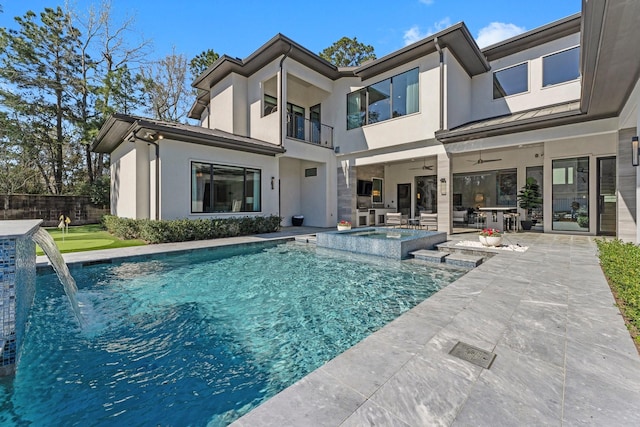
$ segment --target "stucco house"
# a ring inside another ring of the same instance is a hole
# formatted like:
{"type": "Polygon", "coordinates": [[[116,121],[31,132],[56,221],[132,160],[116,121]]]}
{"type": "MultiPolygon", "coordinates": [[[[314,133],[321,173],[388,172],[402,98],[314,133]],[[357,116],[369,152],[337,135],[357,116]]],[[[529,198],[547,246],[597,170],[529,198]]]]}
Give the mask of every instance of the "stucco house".
{"type": "Polygon", "coordinates": [[[640,174],[632,158],[632,138],[638,134],[640,51],[640,1],[583,1],[582,12],[480,50],[464,23],[457,24],[402,49],[357,67],[339,69],[280,33],[243,60],[223,55],[192,84],[199,93],[189,113],[201,126],[176,124],[117,114],[106,122],[91,149],[111,155],[112,213],[124,217],[165,219],[277,214],[283,217],[283,225],[290,225],[293,215],[304,215],[304,225],[330,227],[345,219],[358,226],[383,224],[386,212],[400,212],[411,219],[423,212],[437,213],[438,229],[450,232],[456,227],[479,227],[498,213],[509,211],[525,214],[516,203],[517,193],[530,176],[542,187],[543,205],[533,213],[543,232],[614,235],[637,243],[640,232],[638,221],[640,174]]]}

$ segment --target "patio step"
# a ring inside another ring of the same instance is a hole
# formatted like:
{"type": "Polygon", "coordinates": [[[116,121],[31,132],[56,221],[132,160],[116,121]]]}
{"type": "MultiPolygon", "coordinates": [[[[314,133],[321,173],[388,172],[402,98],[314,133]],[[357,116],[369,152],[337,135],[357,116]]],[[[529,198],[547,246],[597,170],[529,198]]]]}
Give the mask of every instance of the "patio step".
{"type": "Polygon", "coordinates": [[[435,250],[429,250],[424,249],[415,251],[408,253],[416,259],[428,262],[435,263],[442,263],[449,254],[441,251],[435,250]]]}
{"type": "Polygon", "coordinates": [[[452,253],[446,257],[446,264],[460,267],[469,268],[474,268],[481,264],[483,260],[483,256],[472,255],[468,255],[456,253],[452,253]]]}

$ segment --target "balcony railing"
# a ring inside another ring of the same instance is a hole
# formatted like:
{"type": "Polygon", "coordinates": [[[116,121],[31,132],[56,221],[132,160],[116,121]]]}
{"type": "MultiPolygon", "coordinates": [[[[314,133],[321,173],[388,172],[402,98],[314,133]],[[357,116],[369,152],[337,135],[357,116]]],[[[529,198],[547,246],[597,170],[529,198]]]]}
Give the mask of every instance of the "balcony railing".
{"type": "Polygon", "coordinates": [[[333,149],[333,127],[320,123],[320,122],[307,119],[299,115],[288,113],[287,116],[287,137],[328,148],[333,149]]]}

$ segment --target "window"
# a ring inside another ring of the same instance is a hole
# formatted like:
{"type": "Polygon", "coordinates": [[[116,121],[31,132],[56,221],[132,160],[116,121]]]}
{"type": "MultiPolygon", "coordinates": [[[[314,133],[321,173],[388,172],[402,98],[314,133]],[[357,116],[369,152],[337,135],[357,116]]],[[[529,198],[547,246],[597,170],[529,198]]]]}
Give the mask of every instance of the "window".
{"type": "Polygon", "coordinates": [[[497,99],[516,94],[528,91],[528,63],[524,63],[519,65],[508,68],[498,71],[493,74],[493,99],[497,99]]]}
{"type": "Polygon", "coordinates": [[[347,95],[347,130],[348,130],[360,127],[366,124],[365,117],[366,119],[366,88],[347,95]]]}
{"type": "Polygon", "coordinates": [[[588,231],[589,225],[589,157],[552,160],[552,206],[553,220],[552,229],[566,231],[588,231]]]}
{"type": "Polygon", "coordinates": [[[371,191],[372,199],[372,203],[382,203],[384,202],[383,197],[383,179],[379,178],[372,178],[372,193],[371,191]]]}
{"type": "Polygon", "coordinates": [[[303,140],[305,139],[305,108],[289,103],[287,103],[287,136],[298,139],[303,140]]]}
{"type": "Polygon", "coordinates": [[[263,106],[263,116],[266,116],[273,113],[277,111],[277,98],[266,94],[264,95],[263,106]]]}
{"type": "Polygon", "coordinates": [[[564,51],[543,57],[543,87],[549,86],[577,79],[579,78],[579,47],[575,47],[564,51]]]}
{"type": "Polygon", "coordinates": [[[391,96],[391,79],[387,79],[368,87],[368,123],[374,123],[387,120],[391,118],[391,110],[390,106],[391,96]]]}
{"type": "Polygon", "coordinates": [[[415,113],[419,111],[419,74],[417,68],[406,72],[351,93],[347,95],[347,130],[354,129],[369,124],[384,121],[393,118],[415,113]]]}
{"type": "Polygon", "coordinates": [[[321,105],[317,103],[317,105],[310,107],[310,116],[309,118],[311,126],[311,142],[318,144],[321,140],[321,105]]]}
{"type": "Polygon", "coordinates": [[[454,174],[453,181],[453,190],[456,196],[456,207],[459,208],[499,207],[516,207],[517,185],[517,169],[505,169],[503,170],[498,170],[470,173],[466,173],[454,174]]]}
{"type": "Polygon", "coordinates": [[[219,212],[259,212],[261,208],[261,170],[232,166],[216,165],[204,163],[192,162],[191,167],[192,183],[191,187],[192,213],[219,212]]]}

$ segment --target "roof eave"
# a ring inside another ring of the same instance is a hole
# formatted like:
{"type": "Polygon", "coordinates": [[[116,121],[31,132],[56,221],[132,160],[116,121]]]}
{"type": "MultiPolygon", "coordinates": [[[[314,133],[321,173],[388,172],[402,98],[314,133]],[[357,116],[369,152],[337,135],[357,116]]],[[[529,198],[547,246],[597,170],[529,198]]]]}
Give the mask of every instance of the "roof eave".
{"type": "Polygon", "coordinates": [[[491,61],[552,41],[581,31],[581,13],[577,13],[562,19],[534,29],[481,49],[486,58],[491,61]]]}
{"type": "Polygon", "coordinates": [[[461,22],[383,57],[365,64],[356,69],[355,74],[364,80],[392,69],[400,65],[437,51],[435,44],[436,38],[441,48],[448,48],[452,51],[467,73],[473,76],[490,70],[490,65],[478,47],[465,24],[461,22]],[[464,54],[456,51],[465,50],[464,54]]]}
{"type": "Polygon", "coordinates": [[[575,110],[556,114],[552,117],[526,119],[513,123],[491,125],[481,129],[461,130],[462,131],[450,130],[442,130],[435,133],[436,139],[444,144],[465,141],[498,136],[541,129],[575,123],[594,119],[579,111],[575,110]]]}

